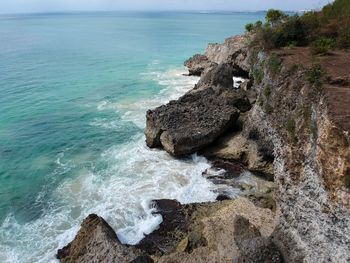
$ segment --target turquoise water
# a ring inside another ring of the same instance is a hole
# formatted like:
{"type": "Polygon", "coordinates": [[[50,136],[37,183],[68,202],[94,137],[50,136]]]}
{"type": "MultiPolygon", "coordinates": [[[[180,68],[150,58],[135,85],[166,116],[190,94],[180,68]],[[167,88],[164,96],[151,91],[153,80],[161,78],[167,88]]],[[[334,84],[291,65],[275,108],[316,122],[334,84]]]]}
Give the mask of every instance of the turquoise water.
{"type": "Polygon", "coordinates": [[[11,16],[0,16],[0,252],[0,262],[53,262],[56,249],[70,241],[74,236],[83,218],[93,212],[104,216],[117,231],[119,237],[123,242],[134,244],[161,222],[161,218],[153,216],[149,201],[154,198],[176,198],[182,202],[205,201],[215,200],[214,186],[202,178],[201,174],[209,165],[203,157],[194,156],[181,160],[175,160],[162,151],[149,149],[145,146],[143,134],[146,110],[176,98],[194,85],[198,78],[181,76],[186,71],[182,66],[184,60],[195,53],[202,53],[208,42],[222,42],[225,37],[242,32],[246,23],[262,19],[262,13],[205,14],[185,13],[74,13],[70,14],[46,14],[11,16]]]}

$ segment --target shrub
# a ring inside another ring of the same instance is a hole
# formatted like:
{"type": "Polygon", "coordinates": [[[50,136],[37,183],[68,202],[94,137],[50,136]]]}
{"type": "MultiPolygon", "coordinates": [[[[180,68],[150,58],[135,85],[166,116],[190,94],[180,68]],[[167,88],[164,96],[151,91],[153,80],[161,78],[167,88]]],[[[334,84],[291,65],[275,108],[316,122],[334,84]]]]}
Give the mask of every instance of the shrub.
{"type": "Polygon", "coordinates": [[[263,27],[265,28],[260,28],[260,29],[256,31],[254,39],[252,43],[253,44],[259,47],[267,50],[275,48],[274,44],[272,40],[273,30],[269,27],[263,27]]]}
{"type": "Polygon", "coordinates": [[[279,73],[282,67],[282,62],[280,57],[276,54],[271,54],[267,62],[267,65],[270,71],[274,74],[275,74],[279,73]]]}
{"type": "Polygon", "coordinates": [[[270,9],[266,15],[266,22],[264,25],[260,20],[254,25],[255,39],[254,44],[265,49],[279,48],[291,45],[300,46],[308,45],[312,43],[317,54],[325,53],[334,47],[350,49],[350,0],[335,0],[333,3],[326,6],[320,12],[308,12],[300,16],[286,16],[282,11],[270,9]]]}
{"type": "Polygon", "coordinates": [[[256,83],[259,84],[262,82],[264,75],[264,73],[262,69],[258,68],[254,68],[253,71],[253,77],[256,83]]]}
{"type": "Polygon", "coordinates": [[[298,16],[293,16],[286,20],[286,22],[277,27],[276,28],[271,37],[274,47],[278,48],[282,47],[287,46],[291,43],[292,43],[297,46],[301,46],[306,44],[307,40],[307,37],[306,30],[303,24],[298,16]]]}
{"type": "Polygon", "coordinates": [[[270,97],[272,90],[270,85],[266,85],[266,86],[263,92],[265,97],[268,98],[270,97]]]}
{"type": "Polygon", "coordinates": [[[342,29],[337,40],[337,46],[341,47],[339,48],[350,49],[350,24],[349,22],[349,26],[345,27],[347,28],[342,29]]]}
{"type": "Polygon", "coordinates": [[[266,17],[266,21],[269,23],[273,26],[283,21],[282,20],[282,19],[287,17],[282,11],[274,9],[269,9],[267,12],[266,17]]]}
{"type": "Polygon", "coordinates": [[[258,20],[255,24],[255,29],[260,29],[261,28],[263,24],[262,21],[258,20]]]}
{"type": "Polygon", "coordinates": [[[322,37],[313,42],[311,46],[312,54],[316,55],[319,54],[326,54],[335,47],[335,40],[331,38],[328,38],[322,37]]]}
{"type": "Polygon", "coordinates": [[[290,44],[299,46],[305,44],[307,35],[303,26],[298,16],[294,16],[292,17],[288,17],[284,22],[279,24],[272,27],[267,24],[263,27],[256,29],[255,40],[255,44],[265,49],[269,49],[278,48],[290,45],[290,44]]]}
{"type": "Polygon", "coordinates": [[[253,31],[255,27],[254,28],[254,24],[250,23],[246,24],[245,28],[247,32],[252,32],[253,31]]]}
{"type": "Polygon", "coordinates": [[[312,67],[307,73],[307,79],[310,83],[311,84],[317,87],[320,87],[322,84],[321,77],[323,72],[321,67],[319,63],[315,63],[312,67]]]}
{"type": "Polygon", "coordinates": [[[249,53],[248,63],[251,65],[253,65],[258,62],[258,55],[259,53],[257,49],[256,48],[252,48],[251,51],[250,55],[249,53]]]}

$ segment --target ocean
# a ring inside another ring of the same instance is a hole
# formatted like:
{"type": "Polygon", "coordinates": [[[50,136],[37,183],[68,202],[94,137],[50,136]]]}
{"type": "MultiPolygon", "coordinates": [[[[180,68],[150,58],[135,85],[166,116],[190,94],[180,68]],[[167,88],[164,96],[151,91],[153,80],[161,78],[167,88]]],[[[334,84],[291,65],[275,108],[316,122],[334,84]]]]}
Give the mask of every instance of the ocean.
{"type": "Polygon", "coordinates": [[[194,86],[199,78],[182,76],[187,71],[183,66],[183,61],[196,53],[203,53],[209,42],[221,42],[228,36],[243,33],[245,23],[263,19],[264,13],[131,12],[107,12],[103,13],[56,13],[0,16],[0,262],[56,262],[55,255],[57,250],[73,239],[83,219],[91,213],[96,213],[106,219],[116,231],[122,243],[135,244],[146,234],[157,228],[162,219],[152,214],[151,200],[163,198],[176,199],[183,203],[211,201],[216,199],[215,186],[203,178],[201,173],[211,166],[204,157],[196,155],[181,159],[174,159],[163,151],[146,147],[143,133],[146,111],[178,97],[194,86]]]}

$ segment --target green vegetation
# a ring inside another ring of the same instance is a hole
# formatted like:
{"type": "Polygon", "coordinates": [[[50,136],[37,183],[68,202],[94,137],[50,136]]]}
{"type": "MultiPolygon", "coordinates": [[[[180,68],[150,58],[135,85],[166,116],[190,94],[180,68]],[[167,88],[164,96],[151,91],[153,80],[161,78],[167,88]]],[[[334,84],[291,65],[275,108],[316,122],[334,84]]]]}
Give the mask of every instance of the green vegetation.
{"type": "Polygon", "coordinates": [[[284,13],[279,10],[271,9],[267,11],[266,17],[266,21],[272,25],[273,26],[279,23],[284,19],[287,17],[284,13]]]}
{"type": "Polygon", "coordinates": [[[254,68],[252,73],[253,75],[253,77],[256,83],[259,84],[261,83],[264,77],[264,73],[262,69],[258,68],[254,68]]]}
{"type": "Polygon", "coordinates": [[[311,44],[312,52],[314,55],[321,54],[327,54],[330,50],[334,49],[335,45],[335,40],[331,38],[322,37],[316,40],[311,44]]]}
{"type": "Polygon", "coordinates": [[[249,60],[249,64],[252,65],[254,65],[258,60],[258,55],[259,53],[257,49],[256,48],[252,48],[251,53],[248,59],[249,60]]]}
{"type": "Polygon", "coordinates": [[[266,86],[263,92],[265,97],[268,99],[270,97],[272,90],[271,91],[271,86],[270,85],[266,85],[266,86]]]}
{"type": "Polygon", "coordinates": [[[323,72],[321,67],[319,63],[314,63],[312,67],[307,73],[307,79],[311,85],[318,87],[320,87],[322,84],[321,77],[323,72]]]}
{"type": "Polygon", "coordinates": [[[289,16],[278,10],[270,9],[266,15],[266,23],[264,24],[260,21],[254,24],[250,24],[246,26],[247,31],[256,33],[252,45],[256,45],[265,49],[269,49],[296,46],[304,46],[311,45],[314,54],[324,54],[335,48],[350,49],[350,0],[335,0],[332,4],[328,4],[320,12],[308,12],[300,16],[298,15],[289,16]]]}
{"type": "Polygon", "coordinates": [[[267,65],[270,71],[274,74],[276,74],[280,72],[282,66],[282,62],[280,57],[279,56],[275,54],[271,54],[267,62],[267,65]]]}
{"type": "Polygon", "coordinates": [[[252,32],[253,31],[255,26],[253,25],[255,24],[249,23],[247,24],[246,24],[245,28],[247,32],[252,32]]]}

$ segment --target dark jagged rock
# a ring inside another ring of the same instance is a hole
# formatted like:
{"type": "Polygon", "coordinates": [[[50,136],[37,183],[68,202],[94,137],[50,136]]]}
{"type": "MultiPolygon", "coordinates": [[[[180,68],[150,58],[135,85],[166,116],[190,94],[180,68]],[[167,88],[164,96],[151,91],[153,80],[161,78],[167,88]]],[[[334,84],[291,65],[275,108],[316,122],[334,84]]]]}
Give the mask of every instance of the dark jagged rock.
{"type": "MultiPolygon", "coordinates": [[[[243,249],[247,250],[246,244],[247,236],[253,240],[254,250],[247,244],[250,250],[272,254],[273,246],[261,246],[259,240],[265,240],[272,232],[275,222],[273,213],[269,210],[256,207],[246,199],[228,200],[223,200],[219,202],[209,203],[181,204],[175,200],[159,200],[153,201],[158,213],[162,215],[163,221],[157,230],[146,236],[138,245],[133,247],[121,244],[112,228],[100,217],[93,215],[88,216],[84,221],[75,239],[69,245],[58,251],[58,257],[61,262],[69,262],[88,263],[92,262],[121,263],[165,263],[172,262],[176,263],[185,262],[233,262],[245,255],[243,249]],[[236,230],[234,221],[238,217],[251,218],[254,232],[261,234],[256,241],[256,235],[250,237],[250,229],[243,228],[236,230]],[[239,240],[235,240],[235,231],[237,231],[239,240]]],[[[255,259],[261,259],[262,255],[254,254],[255,259]]]]}
{"type": "Polygon", "coordinates": [[[205,75],[204,73],[196,86],[197,87],[217,87],[232,88],[233,86],[233,82],[234,70],[232,66],[228,64],[221,64],[208,69],[208,70],[205,75]]]}
{"type": "MultiPolygon", "coordinates": [[[[78,233],[73,241],[63,248],[58,250],[57,257],[62,263],[79,263],[102,262],[109,262],[128,263],[143,254],[142,252],[132,247],[127,246],[120,243],[115,232],[104,219],[94,214],[91,214],[84,220],[78,233]]],[[[135,262],[141,262],[140,260],[135,262]]]]}
{"type": "Polygon", "coordinates": [[[163,147],[169,153],[176,156],[194,153],[195,152],[210,144],[219,136],[225,132],[236,123],[239,116],[239,110],[234,106],[233,102],[241,101],[240,95],[230,90],[220,93],[209,88],[193,93],[189,93],[177,100],[147,112],[147,124],[145,132],[147,145],[152,148],[159,147],[163,147]]]}
{"type": "Polygon", "coordinates": [[[136,247],[152,255],[157,254],[159,255],[164,254],[168,254],[176,250],[176,247],[183,237],[183,234],[188,232],[189,230],[188,212],[185,207],[175,200],[162,199],[153,201],[155,206],[157,207],[157,213],[162,214],[163,221],[158,229],[149,235],[145,236],[145,237],[136,247]]]}
{"type": "Polygon", "coordinates": [[[198,83],[195,88],[195,89],[209,87],[217,87],[232,88],[234,84],[233,77],[236,76],[247,77],[247,73],[243,71],[239,68],[228,63],[223,63],[221,64],[212,66],[206,69],[205,73],[203,73],[198,83]]]}
{"type": "Polygon", "coordinates": [[[197,54],[192,57],[184,62],[184,65],[188,68],[189,72],[189,75],[200,76],[204,71],[206,69],[214,65],[215,63],[209,61],[207,57],[205,55],[197,54]]]}
{"type": "Polygon", "coordinates": [[[212,143],[221,135],[234,126],[239,116],[240,111],[244,112],[252,108],[244,91],[233,89],[232,68],[227,64],[222,64],[215,67],[202,76],[195,88],[177,100],[147,112],[147,123],[145,132],[147,145],[152,148],[162,147],[169,153],[176,156],[184,155],[193,153],[212,143]]]}
{"type": "Polygon", "coordinates": [[[212,165],[213,167],[225,170],[225,173],[223,177],[226,179],[236,178],[240,176],[244,170],[243,166],[242,164],[237,162],[233,162],[226,160],[218,158],[216,158],[212,161],[212,165]]]}

